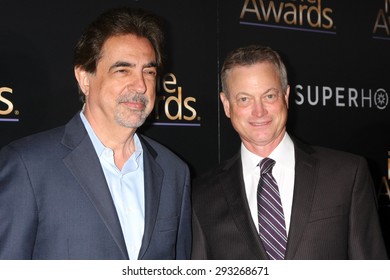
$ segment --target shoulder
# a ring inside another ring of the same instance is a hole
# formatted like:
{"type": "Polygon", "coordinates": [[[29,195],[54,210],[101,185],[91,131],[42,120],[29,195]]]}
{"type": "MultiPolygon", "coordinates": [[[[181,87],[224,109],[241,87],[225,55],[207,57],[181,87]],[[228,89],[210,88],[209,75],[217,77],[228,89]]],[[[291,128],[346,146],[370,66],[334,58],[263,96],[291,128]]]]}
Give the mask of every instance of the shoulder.
{"type": "Polygon", "coordinates": [[[86,133],[78,113],[66,124],[50,129],[40,132],[35,133],[24,137],[14,141],[8,144],[5,148],[26,153],[42,153],[42,155],[46,155],[55,150],[60,146],[62,142],[71,143],[72,138],[78,138],[82,139],[86,133]],[[79,133],[83,131],[85,133],[79,133]]]}
{"type": "Polygon", "coordinates": [[[316,157],[325,159],[328,158],[334,160],[339,159],[348,160],[352,160],[354,161],[362,157],[362,156],[352,153],[344,151],[326,147],[320,146],[312,146],[313,151],[313,155],[316,157]]]}
{"type": "Polygon", "coordinates": [[[229,176],[241,176],[242,172],[242,168],[240,152],[239,152],[234,155],[228,159],[224,160],[219,164],[211,168],[207,171],[194,178],[193,183],[194,188],[202,188],[200,187],[210,188],[206,186],[215,186],[221,181],[225,180],[229,180],[229,176]]]}
{"type": "Polygon", "coordinates": [[[29,169],[37,170],[43,166],[53,166],[63,158],[66,151],[63,145],[61,145],[61,140],[63,133],[63,128],[57,128],[38,133],[18,139],[3,147],[0,151],[0,166],[6,165],[9,169],[20,170],[19,168],[21,167],[29,169]]]}
{"type": "Polygon", "coordinates": [[[357,170],[364,170],[365,173],[369,171],[367,160],[363,156],[356,154],[348,152],[333,149],[329,148],[314,146],[313,148],[315,152],[314,156],[319,159],[322,167],[327,167],[335,172],[343,173],[345,174],[350,172],[354,175],[357,170]]]}
{"type": "Polygon", "coordinates": [[[49,152],[52,148],[60,143],[63,136],[64,126],[63,126],[36,133],[16,140],[3,147],[13,150],[24,153],[28,152],[35,153],[45,153],[49,152]]]}
{"type": "Polygon", "coordinates": [[[307,157],[309,157],[314,160],[318,163],[320,168],[329,168],[333,170],[339,169],[339,173],[351,168],[354,169],[358,168],[362,166],[366,167],[367,163],[366,159],[361,155],[349,152],[322,146],[310,145],[304,144],[298,141],[294,141],[295,148],[296,154],[296,160],[299,161],[307,157]]]}

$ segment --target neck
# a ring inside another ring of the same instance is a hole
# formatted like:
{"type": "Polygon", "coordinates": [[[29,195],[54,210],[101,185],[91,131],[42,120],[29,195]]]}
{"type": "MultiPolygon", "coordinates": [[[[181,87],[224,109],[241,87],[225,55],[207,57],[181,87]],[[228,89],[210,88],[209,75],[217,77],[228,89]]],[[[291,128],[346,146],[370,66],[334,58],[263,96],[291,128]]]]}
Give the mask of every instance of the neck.
{"type": "Polygon", "coordinates": [[[98,121],[85,111],[85,115],[96,135],[105,147],[112,149],[114,154],[114,160],[116,165],[119,170],[121,170],[126,161],[131,157],[135,150],[134,135],[136,132],[136,128],[128,128],[121,126],[116,123],[108,123],[102,119],[98,121]]]}
{"type": "Polygon", "coordinates": [[[264,158],[269,156],[282,141],[284,137],[285,133],[285,131],[281,132],[276,138],[271,140],[272,141],[256,143],[249,142],[244,139],[242,139],[242,141],[246,148],[251,152],[259,156],[264,158]]]}

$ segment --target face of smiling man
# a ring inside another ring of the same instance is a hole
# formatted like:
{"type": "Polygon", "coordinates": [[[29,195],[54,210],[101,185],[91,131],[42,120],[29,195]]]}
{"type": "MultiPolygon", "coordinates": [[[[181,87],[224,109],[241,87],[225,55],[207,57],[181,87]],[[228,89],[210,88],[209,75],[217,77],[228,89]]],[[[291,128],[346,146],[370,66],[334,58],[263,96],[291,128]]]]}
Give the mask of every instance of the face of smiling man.
{"type": "Polygon", "coordinates": [[[245,66],[235,66],[229,72],[226,79],[227,93],[220,94],[226,116],[230,118],[231,122],[247,149],[262,156],[267,156],[282,140],[286,130],[289,89],[288,87],[287,92],[283,92],[281,81],[274,65],[266,62],[245,66]]]}
{"type": "Polygon", "coordinates": [[[97,64],[96,73],[88,73],[80,69],[76,69],[76,76],[79,82],[80,87],[86,96],[85,114],[92,126],[96,126],[114,129],[118,126],[125,128],[137,128],[142,125],[147,117],[153,109],[154,105],[156,89],[156,76],[157,72],[155,52],[151,44],[146,38],[138,37],[132,34],[110,37],[103,45],[100,58],[97,64]]]}

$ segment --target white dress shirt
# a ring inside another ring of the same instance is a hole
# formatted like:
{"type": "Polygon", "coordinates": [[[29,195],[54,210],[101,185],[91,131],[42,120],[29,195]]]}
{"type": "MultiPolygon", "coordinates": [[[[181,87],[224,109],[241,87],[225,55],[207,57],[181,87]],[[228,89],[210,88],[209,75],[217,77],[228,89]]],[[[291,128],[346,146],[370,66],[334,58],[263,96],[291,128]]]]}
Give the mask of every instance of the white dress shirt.
{"type": "Polygon", "coordinates": [[[126,162],[120,171],[114,163],[114,153],[112,149],[105,147],[94,132],[88,121],[81,111],[80,115],[86,129],[98,156],[108,185],[118,216],[121,226],[129,256],[129,258],[133,260],[137,259],[142,242],[144,231],[145,206],[144,205],[144,186],[143,153],[142,146],[137,135],[134,134],[135,151],[126,162]]]}
{"type": "MultiPolygon", "coordinates": [[[[285,217],[286,229],[288,235],[289,229],[293,197],[295,173],[295,158],[294,145],[289,135],[286,132],[282,141],[268,157],[272,159],[276,162],[272,170],[272,173],[278,185],[285,217]]],[[[252,218],[258,230],[257,197],[257,189],[260,176],[260,168],[258,165],[263,158],[250,152],[242,142],[241,147],[241,152],[243,175],[246,193],[252,218]]]]}

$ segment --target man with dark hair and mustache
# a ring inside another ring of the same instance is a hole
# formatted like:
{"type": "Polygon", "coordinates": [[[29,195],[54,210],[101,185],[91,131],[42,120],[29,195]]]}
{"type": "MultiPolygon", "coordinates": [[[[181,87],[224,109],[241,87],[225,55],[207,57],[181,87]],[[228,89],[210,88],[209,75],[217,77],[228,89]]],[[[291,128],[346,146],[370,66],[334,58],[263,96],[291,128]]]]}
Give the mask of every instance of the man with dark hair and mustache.
{"type": "Polygon", "coordinates": [[[74,70],[84,105],[82,111],[76,114],[67,125],[18,140],[0,150],[0,259],[186,259],[190,258],[191,232],[190,177],[188,166],[169,150],[151,139],[136,132],[154,108],[157,76],[162,63],[162,45],[164,37],[157,17],[144,11],[121,8],[105,12],[89,25],[77,44],[74,53],[74,70]]]}

